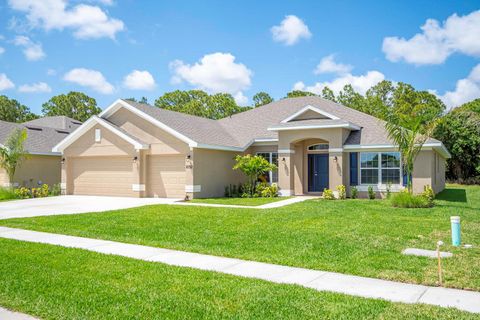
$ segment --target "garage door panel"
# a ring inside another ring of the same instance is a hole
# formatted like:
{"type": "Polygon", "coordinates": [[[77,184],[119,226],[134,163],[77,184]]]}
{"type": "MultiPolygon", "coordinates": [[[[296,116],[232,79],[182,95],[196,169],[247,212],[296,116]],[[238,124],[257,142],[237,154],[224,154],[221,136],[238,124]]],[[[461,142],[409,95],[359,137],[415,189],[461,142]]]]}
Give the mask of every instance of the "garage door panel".
{"type": "Polygon", "coordinates": [[[133,196],[132,185],[133,178],[132,171],[132,163],[130,157],[82,157],[80,158],[74,158],[72,162],[73,190],[73,194],[84,195],[128,196],[133,196]]]}
{"type": "Polygon", "coordinates": [[[186,180],[185,165],[185,155],[162,155],[160,156],[148,156],[147,159],[148,164],[147,177],[147,187],[148,195],[152,197],[162,197],[183,198],[185,195],[185,184],[186,180]]]}

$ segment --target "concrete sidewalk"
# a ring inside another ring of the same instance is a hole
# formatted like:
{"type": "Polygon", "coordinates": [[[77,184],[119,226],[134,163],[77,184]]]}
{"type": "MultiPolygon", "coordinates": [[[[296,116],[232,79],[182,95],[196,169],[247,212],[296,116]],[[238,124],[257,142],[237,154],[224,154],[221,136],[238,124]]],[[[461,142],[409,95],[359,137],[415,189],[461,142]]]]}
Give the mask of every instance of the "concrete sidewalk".
{"type": "Polygon", "coordinates": [[[277,283],[295,284],[321,291],[327,291],[368,298],[382,299],[394,302],[413,303],[421,303],[443,307],[452,307],[474,313],[480,313],[480,292],[469,291],[403,283],[315,270],[300,268],[229,258],[145,246],[102,240],[17,229],[4,227],[0,227],[0,237],[4,238],[76,248],[107,254],[117,255],[152,262],[159,262],[174,266],[189,267],[203,270],[214,271],[239,276],[260,279],[277,283]]]}
{"type": "Polygon", "coordinates": [[[261,209],[268,209],[281,207],[296,203],[302,202],[308,200],[320,198],[319,196],[296,196],[291,198],[261,205],[257,206],[232,205],[224,204],[199,203],[193,202],[179,201],[174,204],[189,206],[217,207],[232,208],[238,208],[261,209]]]}
{"type": "Polygon", "coordinates": [[[38,320],[38,319],[28,315],[21,313],[8,310],[1,307],[0,308],[0,319],[3,320],[38,320]]]}

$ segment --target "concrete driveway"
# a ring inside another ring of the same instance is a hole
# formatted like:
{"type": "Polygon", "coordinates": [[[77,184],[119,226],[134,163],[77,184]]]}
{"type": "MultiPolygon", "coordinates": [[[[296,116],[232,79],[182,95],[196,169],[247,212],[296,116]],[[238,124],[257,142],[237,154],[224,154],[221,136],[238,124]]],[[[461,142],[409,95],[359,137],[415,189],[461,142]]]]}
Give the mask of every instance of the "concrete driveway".
{"type": "Polygon", "coordinates": [[[56,197],[39,198],[0,202],[0,219],[42,216],[68,214],[75,214],[91,212],[98,212],[112,210],[129,208],[155,204],[171,204],[181,199],[151,198],[138,198],[116,197],[86,196],[60,196],[56,197]]]}

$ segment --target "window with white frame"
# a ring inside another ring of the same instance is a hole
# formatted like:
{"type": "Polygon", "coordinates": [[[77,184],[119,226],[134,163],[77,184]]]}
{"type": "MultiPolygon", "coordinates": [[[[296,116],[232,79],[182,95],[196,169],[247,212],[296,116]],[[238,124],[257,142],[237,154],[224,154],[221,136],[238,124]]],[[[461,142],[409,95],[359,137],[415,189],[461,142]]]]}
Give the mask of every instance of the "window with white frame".
{"type": "Polygon", "coordinates": [[[328,150],[329,148],[329,144],[327,143],[322,143],[318,144],[310,145],[308,148],[309,151],[319,151],[328,150]]]}
{"type": "Polygon", "coordinates": [[[378,184],[401,184],[401,158],[399,152],[364,152],[360,154],[360,178],[361,184],[371,185],[378,184]]]}
{"type": "MultiPolygon", "coordinates": [[[[275,164],[278,168],[278,153],[276,152],[261,152],[257,153],[258,156],[262,156],[264,158],[272,164],[275,164]]],[[[277,183],[278,181],[278,171],[276,170],[274,171],[269,171],[264,177],[267,182],[272,183],[277,183]]]]}

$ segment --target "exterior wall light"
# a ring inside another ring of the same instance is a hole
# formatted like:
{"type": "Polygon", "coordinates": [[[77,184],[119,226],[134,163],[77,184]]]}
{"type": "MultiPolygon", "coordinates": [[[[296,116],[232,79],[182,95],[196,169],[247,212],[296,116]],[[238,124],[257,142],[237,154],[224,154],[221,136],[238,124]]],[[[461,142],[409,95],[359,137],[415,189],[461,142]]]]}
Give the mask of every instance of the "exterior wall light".
{"type": "Polygon", "coordinates": [[[286,160],[284,156],[282,159],[282,162],[285,162],[286,160]]]}
{"type": "Polygon", "coordinates": [[[338,160],[337,156],[334,156],[334,162],[337,162],[338,160]]]}
{"type": "Polygon", "coordinates": [[[137,163],[138,158],[139,157],[135,156],[133,158],[133,163],[137,163]]]}
{"type": "Polygon", "coordinates": [[[65,163],[65,158],[62,158],[61,160],[61,164],[64,165],[65,163]]]}
{"type": "Polygon", "coordinates": [[[187,160],[190,160],[191,159],[191,155],[189,153],[186,157],[187,160]]]}

